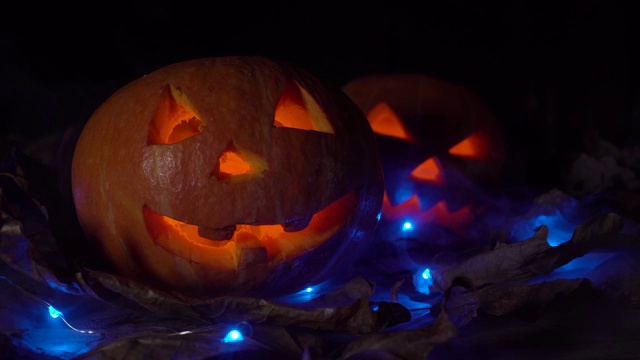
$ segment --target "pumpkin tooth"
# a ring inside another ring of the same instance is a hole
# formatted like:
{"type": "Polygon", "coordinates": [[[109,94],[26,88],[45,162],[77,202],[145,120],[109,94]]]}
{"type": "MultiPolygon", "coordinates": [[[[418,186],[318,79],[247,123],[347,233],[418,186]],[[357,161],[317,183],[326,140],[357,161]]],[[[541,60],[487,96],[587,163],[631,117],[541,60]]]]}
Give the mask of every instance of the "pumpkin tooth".
{"type": "Polygon", "coordinates": [[[249,231],[242,230],[237,232],[234,237],[238,256],[238,268],[243,268],[260,264],[264,264],[267,263],[267,249],[262,244],[259,237],[249,231]]]}
{"type": "Polygon", "coordinates": [[[239,230],[234,238],[237,245],[243,248],[249,248],[262,247],[261,242],[258,236],[250,231],[243,229],[242,228],[240,232],[239,230]]]}
{"type": "Polygon", "coordinates": [[[204,238],[216,241],[228,240],[232,238],[234,233],[236,230],[236,225],[230,225],[224,227],[218,228],[198,227],[198,235],[204,238]]]}
{"type": "Polygon", "coordinates": [[[253,247],[249,248],[241,248],[239,258],[238,264],[238,268],[241,269],[253,266],[267,263],[267,250],[263,247],[253,247]]]}
{"type": "Polygon", "coordinates": [[[299,216],[287,219],[283,225],[284,232],[294,232],[299,231],[304,229],[308,226],[311,221],[312,217],[311,215],[307,216],[299,216]]]}
{"type": "Polygon", "coordinates": [[[264,283],[267,279],[268,275],[268,271],[266,271],[268,265],[267,258],[267,250],[263,247],[249,247],[247,248],[242,248],[236,253],[238,257],[237,260],[237,284],[244,286],[257,283],[264,283]]]}

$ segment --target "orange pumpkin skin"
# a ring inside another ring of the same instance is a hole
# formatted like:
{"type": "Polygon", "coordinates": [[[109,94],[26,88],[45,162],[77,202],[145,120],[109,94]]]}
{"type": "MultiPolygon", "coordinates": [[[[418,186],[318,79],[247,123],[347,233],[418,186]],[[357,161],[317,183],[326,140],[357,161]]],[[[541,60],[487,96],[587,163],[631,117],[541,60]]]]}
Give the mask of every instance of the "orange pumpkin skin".
{"type": "Polygon", "coordinates": [[[266,58],[241,56],[197,59],[166,66],[128,84],[109,97],[94,113],[84,127],[75,148],[72,165],[72,187],[77,216],[85,234],[115,272],[153,286],[190,295],[241,293],[281,294],[328,278],[355,257],[375,231],[382,202],[383,186],[381,167],[374,135],[364,115],[344,93],[327,85],[303,69],[266,58]],[[226,161],[231,158],[242,158],[240,170],[234,170],[226,161]],[[286,120],[293,113],[295,120],[286,120]]]}

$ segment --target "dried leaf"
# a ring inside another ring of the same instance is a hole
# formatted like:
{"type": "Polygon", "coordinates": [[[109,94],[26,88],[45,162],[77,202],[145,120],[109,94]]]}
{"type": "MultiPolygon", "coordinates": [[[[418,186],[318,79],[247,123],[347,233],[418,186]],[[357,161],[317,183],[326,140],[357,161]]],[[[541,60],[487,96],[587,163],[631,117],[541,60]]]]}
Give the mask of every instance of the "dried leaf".
{"type": "Polygon", "coordinates": [[[52,288],[72,294],[82,294],[81,290],[75,283],[71,282],[61,281],[45,260],[41,252],[31,244],[30,240],[21,234],[13,234],[15,227],[4,232],[0,232],[0,259],[6,263],[12,268],[18,271],[34,280],[45,283],[52,288]]]}
{"type": "Polygon", "coordinates": [[[368,333],[377,329],[377,314],[370,309],[368,300],[365,296],[346,306],[317,308],[312,310],[305,310],[259,298],[230,296],[208,299],[189,299],[158,291],[136,282],[110,274],[99,272],[88,272],[87,276],[107,289],[121,294],[152,311],[190,318],[208,319],[214,322],[236,322],[245,321],[255,323],[266,323],[284,326],[296,326],[320,330],[344,331],[355,333],[368,333]]]}
{"type": "Polygon", "coordinates": [[[491,315],[500,316],[518,312],[523,319],[532,320],[538,317],[545,307],[559,295],[566,295],[581,287],[591,288],[591,282],[586,279],[558,279],[551,281],[527,285],[515,284],[502,284],[490,285],[476,291],[461,291],[452,295],[447,304],[447,310],[456,325],[463,326],[470,322],[477,314],[479,310],[491,315]]]}
{"type": "Polygon", "coordinates": [[[138,334],[104,342],[93,350],[75,359],[158,358],[187,359],[237,358],[300,359],[306,355],[308,359],[313,353],[315,358],[334,358],[335,349],[331,347],[323,349],[323,338],[321,333],[308,332],[303,329],[289,330],[285,327],[265,325],[233,324],[220,324],[191,331],[173,332],[161,334],[138,334]],[[227,333],[231,328],[241,330],[244,340],[236,343],[226,343],[222,341],[227,333]]]}
{"type": "Polygon", "coordinates": [[[425,327],[416,330],[406,331],[384,332],[372,334],[364,335],[350,342],[339,359],[426,359],[435,346],[446,343],[457,334],[457,328],[450,320],[446,311],[442,311],[433,323],[425,327]]]}
{"type": "Polygon", "coordinates": [[[586,275],[593,280],[596,286],[612,296],[625,298],[630,302],[632,306],[640,307],[640,252],[636,249],[632,250],[628,250],[611,258],[600,265],[586,275]]]}
{"type": "Polygon", "coordinates": [[[372,296],[375,290],[375,284],[368,280],[362,277],[356,277],[330,293],[324,294],[309,302],[309,305],[315,307],[331,307],[348,305],[356,301],[361,298],[368,298],[372,296]]]}
{"type": "Polygon", "coordinates": [[[491,251],[477,255],[459,263],[436,270],[434,277],[434,285],[440,289],[445,289],[451,286],[453,279],[462,277],[468,279],[475,288],[489,284],[502,283],[508,281],[526,281],[541,275],[547,274],[575,258],[582,256],[593,249],[605,246],[609,242],[620,232],[623,226],[623,219],[616,214],[611,213],[594,218],[588,222],[577,227],[569,241],[552,248],[547,242],[548,228],[544,225],[539,228],[531,239],[507,245],[503,244],[491,251]]]}
{"type": "Polygon", "coordinates": [[[481,306],[480,309],[488,314],[499,316],[512,313],[517,311],[524,315],[525,318],[530,320],[536,318],[542,311],[546,305],[559,296],[565,296],[579,288],[584,288],[591,289],[593,284],[587,279],[559,279],[530,285],[515,286],[511,287],[493,286],[483,289],[478,294],[481,306]]]}
{"type": "Polygon", "coordinates": [[[570,173],[565,179],[571,192],[579,196],[594,194],[616,188],[620,188],[627,190],[637,191],[640,187],[640,182],[637,178],[633,170],[619,165],[622,163],[618,160],[622,153],[616,149],[615,153],[603,154],[592,156],[582,153],[578,156],[571,166],[570,173]]]}
{"type": "Polygon", "coordinates": [[[144,335],[122,338],[95,349],[76,358],[89,360],[110,359],[206,359],[232,352],[266,350],[264,346],[255,340],[248,339],[236,344],[224,343],[219,340],[225,337],[224,328],[212,332],[181,335],[177,334],[161,335],[144,335]]]}
{"type": "Polygon", "coordinates": [[[259,357],[257,353],[256,358],[263,358],[271,356],[277,358],[293,358],[298,359],[302,358],[305,350],[321,354],[323,342],[322,336],[314,332],[298,328],[290,329],[288,327],[259,324],[254,324],[251,330],[251,338],[260,342],[263,346],[269,350],[261,353],[259,357]],[[277,352],[280,356],[274,356],[277,352]]]}
{"type": "Polygon", "coordinates": [[[0,176],[0,259],[16,270],[37,281],[43,282],[55,289],[74,294],[81,294],[80,289],[71,282],[60,280],[59,276],[51,268],[52,263],[59,264],[63,263],[62,256],[57,248],[55,239],[48,230],[48,213],[44,206],[38,202],[30,192],[29,183],[25,178],[19,175],[20,169],[13,153],[0,164],[0,168],[5,170],[0,176]]]}
{"type": "Polygon", "coordinates": [[[391,301],[396,302],[398,301],[398,293],[400,288],[405,281],[405,279],[402,279],[398,281],[391,287],[390,292],[391,301]]]}
{"type": "Polygon", "coordinates": [[[162,291],[151,288],[135,281],[105,272],[84,270],[81,275],[84,284],[90,288],[90,294],[99,296],[100,299],[111,302],[117,299],[124,304],[127,302],[119,298],[127,299],[133,304],[137,304],[146,309],[155,313],[159,313],[195,319],[200,317],[198,313],[191,309],[188,304],[176,297],[162,291]]]}
{"type": "Polygon", "coordinates": [[[377,329],[377,314],[369,308],[369,299],[363,298],[347,306],[332,308],[320,308],[308,311],[282,305],[261,299],[251,298],[236,298],[226,297],[219,299],[212,299],[205,304],[194,306],[202,316],[220,321],[244,321],[260,323],[264,322],[277,325],[302,327],[311,329],[355,333],[369,333],[377,329]]]}
{"type": "Polygon", "coordinates": [[[18,221],[8,218],[7,218],[4,223],[0,226],[0,234],[11,236],[19,235],[17,236],[19,236],[23,234],[22,224],[18,221]]]}
{"type": "Polygon", "coordinates": [[[48,228],[48,213],[45,207],[30,194],[29,185],[26,179],[16,174],[4,172],[0,174],[0,193],[2,218],[6,219],[10,218],[21,222],[29,235],[35,234],[44,231],[48,228]]]}

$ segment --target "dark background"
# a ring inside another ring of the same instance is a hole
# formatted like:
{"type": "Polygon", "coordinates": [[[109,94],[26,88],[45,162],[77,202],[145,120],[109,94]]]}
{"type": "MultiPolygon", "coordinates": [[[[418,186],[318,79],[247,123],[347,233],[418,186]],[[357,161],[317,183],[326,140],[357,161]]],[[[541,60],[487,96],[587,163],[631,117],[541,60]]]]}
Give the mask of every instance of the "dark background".
{"type": "MultiPolygon", "coordinates": [[[[491,109],[501,127],[507,149],[506,181],[544,189],[557,186],[572,156],[590,150],[585,135],[595,135],[622,149],[640,146],[640,28],[636,0],[523,1],[422,0],[331,4],[323,1],[257,2],[240,1],[178,2],[87,2],[66,6],[57,2],[4,4],[0,10],[0,143],[21,144],[83,124],[99,104],[123,85],[168,64],[199,57],[234,55],[262,55],[298,63],[338,87],[361,75],[373,73],[417,72],[466,86],[491,109]]],[[[572,302],[543,319],[539,327],[517,324],[510,326],[491,318],[480,318],[461,330],[463,336],[448,349],[447,355],[479,348],[479,356],[498,352],[535,354],[548,351],[541,344],[556,344],[562,353],[566,346],[594,343],[606,353],[636,349],[637,316],[628,316],[623,308],[580,301],[578,305],[589,305],[586,310],[572,302]]]]}
{"type": "Polygon", "coordinates": [[[634,10],[634,1],[512,1],[427,0],[423,1],[369,2],[360,4],[315,2],[168,2],[115,4],[87,2],[69,7],[56,3],[13,5],[2,13],[0,44],[0,133],[36,137],[83,123],[103,100],[124,84],[167,64],[198,57],[233,55],[264,55],[298,63],[339,87],[362,74],[392,72],[418,72],[466,86],[489,106],[503,129],[509,157],[507,176],[514,182],[553,186],[567,156],[584,150],[583,135],[592,133],[620,147],[636,146],[640,137],[640,90],[638,86],[638,12],[634,10]]]}

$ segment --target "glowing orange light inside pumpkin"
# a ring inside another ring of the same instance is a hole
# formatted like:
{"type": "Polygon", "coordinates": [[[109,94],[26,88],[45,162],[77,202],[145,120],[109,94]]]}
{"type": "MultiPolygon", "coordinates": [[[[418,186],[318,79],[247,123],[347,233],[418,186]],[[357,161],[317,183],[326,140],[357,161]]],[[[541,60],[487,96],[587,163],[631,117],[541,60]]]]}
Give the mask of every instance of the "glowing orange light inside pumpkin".
{"type": "Polygon", "coordinates": [[[449,211],[446,201],[442,200],[437,203],[429,209],[422,210],[418,196],[415,194],[406,200],[396,205],[392,205],[386,192],[383,197],[382,216],[386,219],[392,221],[402,221],[409,220],[417,224],[424,224],[434,222],[459,234],[463,234],[465,227],[471,223],[474,218],[471,205],[465,206],[453,212],[449,211]]]}
{"type": "Polygon", "coordinates": [[[444,184],[444,176],[440,162],[437,157],[431,157],[423,162],[411,172],[410,176],[416,180],[425,182],[430,183],[436,185],[440,185],[444,184]]]}
{"type": "Polygon", "coordinates": [[[381,102],[371,109],[367,114],[367,118],[374,132],[383,135],[394,137],[408,141],[413,142],[414,140],[402,124],[402,122],[392,109],[385,103],[381,102]]]}
{"type": "Polygon", "coordinates": [[[491,156],[491,144],[488,137],[484,131],[477,131],[466,138],[449,149],[450,154],[466,158],[481,160],[489,160],[491,156]]]}
{"type": "Polygon", "coordinates": [[[149,125],[148,140],[148,144],[173,144],[193,136],[202,132],[205,124],[186,95],[182,93],[181,89],[172,85],[167,85],[163,89],[153,118],[149,125]]]}
{"type": "Polygon", "coordinates": [[[213,174],[221,181],[226,181],[230,183],[236,183],[248,181],[254,179],[259,176],[268,169],[266,162],[258,155],[243,147],[237,146],[231,143],[221,155],[218,160],[218,162],[213,174]]]}
{"type": "Polygon", "coordinates": [[[157,214],[147,207],[143,207],[143,215],[147,229],[156,244],[168,251],[178,256],[193,262],[206,263],[218,262],[226,267],[233,268],[237,267],[242,249],[265,249],[267,262],[274,260],[278,262],[304,253],[321,244],[327,239],[335,235],[346,223],[354,212],[357,205],[357,192],[351,192],[314,214],[308,225],[300,231],[290,232],[285,231],[282,225],[252,225],[238,224],[232,238],[228,240],[213,240],[201,237],[198,233],[198,226],[187,224],[168,217],[157,214]],[[191,244],[196,246],[187,246],[191,244]]]}
{"type": "Polygon", "coordinates": [[[468,205],[453,212],[450,212],[446,203],[443,199],[428,211],[432,213],[435,220],[444,227],[455,230],[459,230],[468,224],[473,220],[474,216],[471,210],[471,206],[468,205]]]}
{"type": "Polygon", "coordinates": [[[232,175],[236,175],[248,173],[251,169],[251,166],[236,153],[229,151],[225,151],[221,156],[219,160],[220,164],[219,168],[221,173],[232,175]]]}
{"type": "Polygon", "coordinates": [[[292,80],[286,85],[284,90],[276,107],[274,118],[274,126],[281,127],[295,128],[305,130],[311,130],[334,134],[335,133],[333,127],[327,118],[325,113],[309,92],[292,80]]]}
{"type": "Polygon", "coordinates": [[[394,220],[403,220],[407,218],[412,218],[417,215],[421,214],[421,209],[420,202],[416,193],[406,200],[396,205],[392,205],[390,200],[386,191],[385,191],[383,196],[382,215],[385,219],[394,220]]]}

